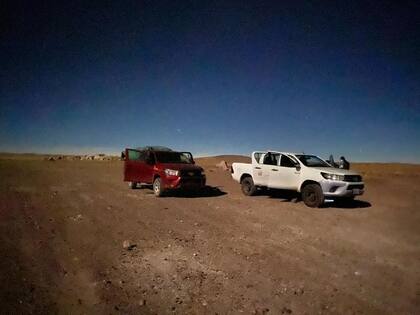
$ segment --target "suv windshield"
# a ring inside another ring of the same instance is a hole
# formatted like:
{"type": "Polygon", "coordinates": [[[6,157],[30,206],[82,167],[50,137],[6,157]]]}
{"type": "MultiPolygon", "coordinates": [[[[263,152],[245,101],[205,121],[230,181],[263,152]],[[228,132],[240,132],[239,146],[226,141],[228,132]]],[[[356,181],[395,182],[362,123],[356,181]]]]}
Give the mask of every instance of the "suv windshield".
{"type": "Polygon", "coordinates": [[[192,164],[192,162],[190,158],[185,154],[180,152],[173,152],[168,151],[166,152],[160,151],[156,151],[155,153],[157,161],[157,162],[164,163],[177,163],[192,164]]]}
{"type": "Polygon", "coordinates": [[[305,166],[310,167],[332,167],[324,161],[318,157],[313,155],[296,155],[296,156],[305,166]]]}

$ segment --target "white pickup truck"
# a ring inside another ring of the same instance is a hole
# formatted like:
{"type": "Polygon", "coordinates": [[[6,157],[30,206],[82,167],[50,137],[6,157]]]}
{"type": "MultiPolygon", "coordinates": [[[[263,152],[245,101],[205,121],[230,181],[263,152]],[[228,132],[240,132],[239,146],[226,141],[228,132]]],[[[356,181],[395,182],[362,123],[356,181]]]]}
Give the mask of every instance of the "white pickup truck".
{"type": "Polygon", "coordinates": [[[343,198],[352,199],[357,195],[363,194],[364,190],[364,185],[361,175],[353,171],[335,168],[317,156],[304,154],[273,151],[257,151],[252,153],[252,163],[233,163],[231,170],[233,179],[241,183],[242,191],[245,195],[250,196],[255,194],[258,188],[267,188],[291,190],[301,193],[302,198],[305,204],[310,207],[319,207],[323,204],[325,199],[334,199],[343,198]]]}

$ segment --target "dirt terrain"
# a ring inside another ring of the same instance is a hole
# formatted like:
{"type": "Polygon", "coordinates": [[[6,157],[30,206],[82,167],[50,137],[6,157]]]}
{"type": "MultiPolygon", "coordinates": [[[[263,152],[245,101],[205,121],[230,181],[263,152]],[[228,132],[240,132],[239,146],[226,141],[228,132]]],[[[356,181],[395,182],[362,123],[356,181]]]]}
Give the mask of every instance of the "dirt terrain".
{"type": "Polygon", "coordinates": [[[0,159],[0,301],[2,314],[48,313],[79,314],[373,314],[420,314],[420,166],[392,164],[361,164],[353,166],[364,174],[367,189],[366,194],[351,204],[342,205],[331,203],[320,209],[307,208],[302,202],[296,202],[290,194],[280,192],[250,197],[243,196],[237,183],[230,178],[230,174],[213,166],[222,159],[229,162],[248,159],[234,156],[198,159],[198,164],[205,167],[210,187],[203,195],[193,197],[178,195],[156,199],[150,189],[130,190],[122,180],[122,161],[45,161],[36,156],[19,157],[8,155],[0,159]],[[123,241],[129,241],[128,249],[123,247],[123,241]]]}

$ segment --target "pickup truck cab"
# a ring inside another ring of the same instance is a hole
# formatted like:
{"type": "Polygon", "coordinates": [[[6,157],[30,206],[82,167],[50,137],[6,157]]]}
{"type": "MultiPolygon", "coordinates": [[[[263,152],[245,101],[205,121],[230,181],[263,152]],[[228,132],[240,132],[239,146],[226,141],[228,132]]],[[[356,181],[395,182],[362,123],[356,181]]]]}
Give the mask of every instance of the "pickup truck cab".
{"type": "Polygon", "coordinates": [[[241,183],[242,191],[246,196],[254,195],[258,188],[267,188],[291,190],[301,193],[302,198],[305,204],[310,207],[318,207],[322,205],[325,199],[336,199],[343,198],[352,199],[356,196],[364,193],[364,184],[361,175],[353,171],[335,168],[317,156],[304,154],[273,151],[257,151],[252,153],[252,163],[233,163],[231,170],[233,179],[241,183]]]}
{"type": "Polygon", "coordinates": [[[152,185],[155,196],[160,197],[168,190],[182,189],[189,190],[198,190],[205,187],[206,177],[203,169],[195,164],[192,154],[189,152],[177,152],[165,147],[146,147],[134,149],[127,148],[123,153],[122,157],[124,161],[124,181],[129,182],[129,186],[133,189],[138,187],[138,185],[152,185]]]}

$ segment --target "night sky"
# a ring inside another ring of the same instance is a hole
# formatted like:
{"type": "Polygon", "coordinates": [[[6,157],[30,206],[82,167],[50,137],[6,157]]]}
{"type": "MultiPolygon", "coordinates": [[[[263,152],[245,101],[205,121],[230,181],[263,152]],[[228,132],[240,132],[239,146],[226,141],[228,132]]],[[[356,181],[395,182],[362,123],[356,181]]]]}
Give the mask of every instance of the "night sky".
{"type": "Polygon", "coordinates": [[[318,154],[323,157],[345,155],[349,161],[379,161],[420,162],[420,1],[313,1],[239,2],[219,1],[52,1],[3,1],[1,5],[0,90],[0,151],[82,153],[91,151],[108,153],[142,145],[163,145],[201,155],[226,154],[247,154],[256,149],[274,149],[318,154]]]}

